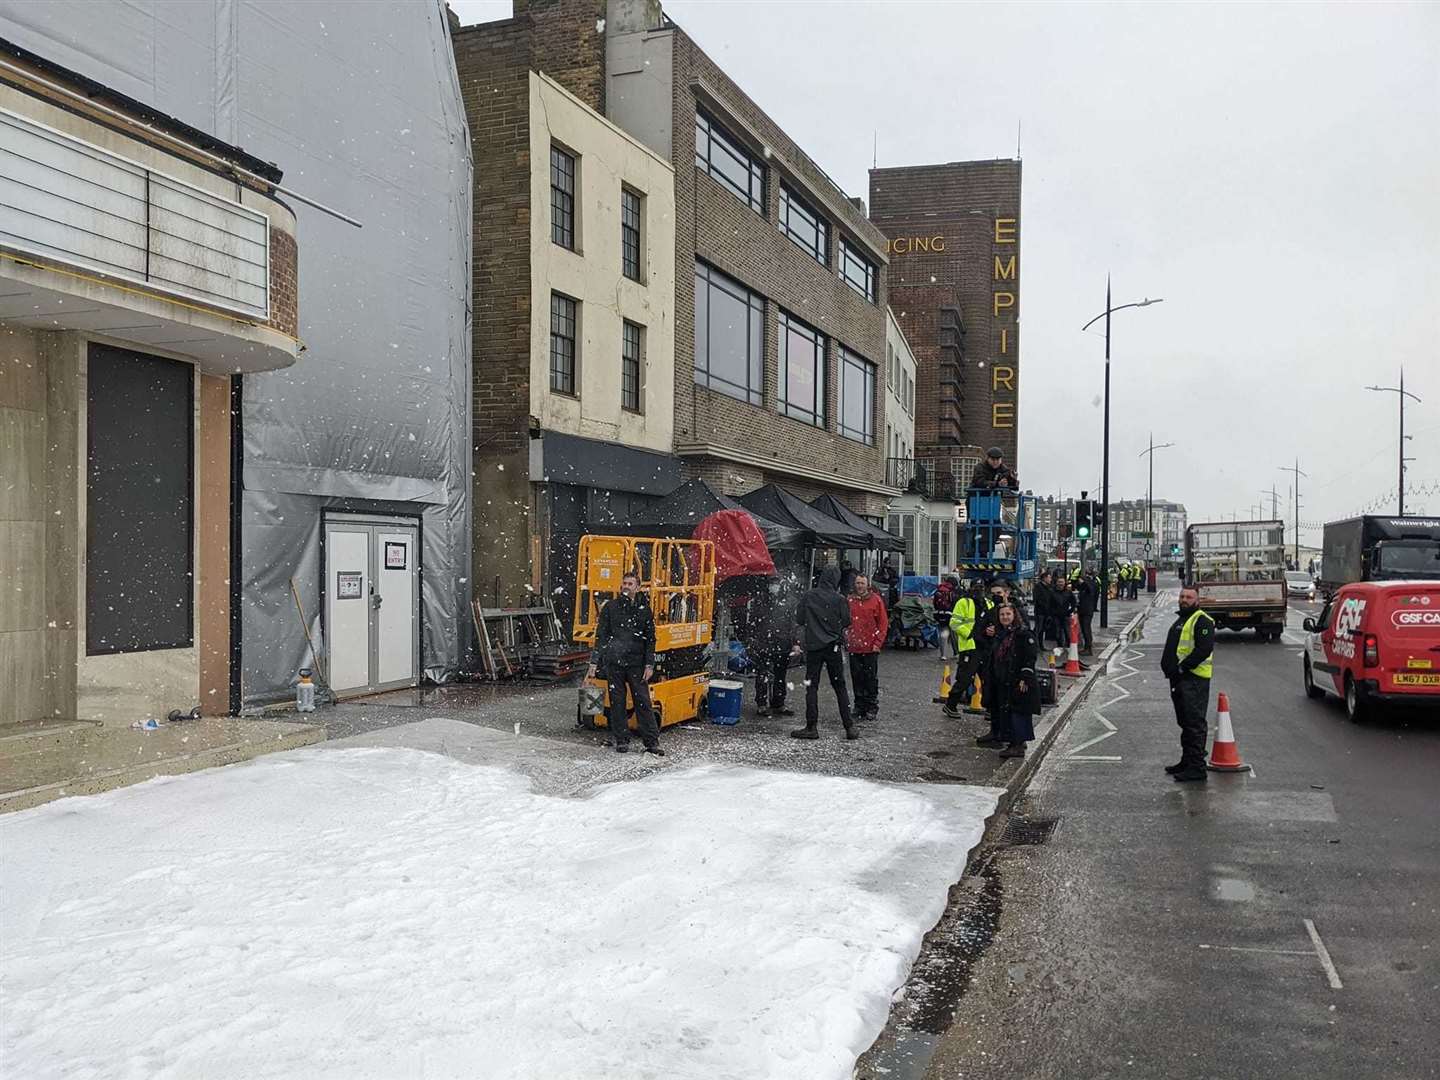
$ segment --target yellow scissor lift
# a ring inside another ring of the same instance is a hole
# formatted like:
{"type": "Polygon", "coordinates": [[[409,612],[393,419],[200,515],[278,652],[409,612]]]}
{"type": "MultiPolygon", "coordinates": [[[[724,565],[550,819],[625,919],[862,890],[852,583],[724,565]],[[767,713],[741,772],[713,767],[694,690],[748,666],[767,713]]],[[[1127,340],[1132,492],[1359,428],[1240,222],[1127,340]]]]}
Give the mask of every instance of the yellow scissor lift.
{"type": "MultiPolygon", "coordinates": [[[[639,575],[639,593],[648,599],[656,624],[655,664],[649,690],[660,727],[696,718],[704,708],[708,682],[704,655],[705,647],[712,639],[716,573],[713,541],[590,535],[582,536],[578,547],[576,600],[572,639],[593,648],[602,604],[620,593],[622,574],[631,569],[639,575]]],[[[582,684],[576,723],[590,727],[607,727],[606,714],[586,707],[586,700],[609,707],[607,683],[601,678],[587,678],[582,684]]],[[[630,728],[637,726],[632,701],[626,700],[630,728]]]]}

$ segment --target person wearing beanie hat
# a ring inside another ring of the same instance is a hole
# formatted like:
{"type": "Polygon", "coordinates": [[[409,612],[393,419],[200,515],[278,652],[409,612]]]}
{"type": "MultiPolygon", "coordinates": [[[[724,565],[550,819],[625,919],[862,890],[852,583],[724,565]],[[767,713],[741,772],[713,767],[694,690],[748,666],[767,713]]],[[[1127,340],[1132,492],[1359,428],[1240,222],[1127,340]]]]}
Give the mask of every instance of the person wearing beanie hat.
{"type": "Polygon", "coordinates": [[[1005,464],[1002,448],[991,446],[986,453],[986,460],[976,467],[971,482],[971,489],[990,490],[998,489],[1012,491],[1018,490],[1018,479],[1014,471],[1005,464]]]}

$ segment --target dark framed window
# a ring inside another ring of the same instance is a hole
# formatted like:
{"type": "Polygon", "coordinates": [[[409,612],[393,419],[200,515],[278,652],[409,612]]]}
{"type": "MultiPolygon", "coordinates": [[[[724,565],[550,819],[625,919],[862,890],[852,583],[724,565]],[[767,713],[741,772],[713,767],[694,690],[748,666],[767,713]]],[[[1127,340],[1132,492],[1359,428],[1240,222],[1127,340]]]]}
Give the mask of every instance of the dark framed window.
{"type": "Polygon", "coordinates": [[[89,344],[87,386],[86,591],[85,654],[103,655],[190,647],[193,643],[193,488],[194,373],[191,365],[99,344],[89,344]]]}
{"type": "Polygon", "coordinates": [[[826,392],[826,337],[817,330],[782,310],[779,317],[779,351],[780,409],[786,415],[821,428],[826,426],[825,396],[826,392]]]}
{"type": "Polygon", "coordinates": [[[763,164],[722,127],[704,113],[696,110],[696,165],[726,187],[761,214],[765,214],[765,169],[763,164]]]}
{"type": "Polygon", "coordinates": [[[828,265],[829,222],[782,183],[780,190],[779,226],[787,236],[822,265],[828,265]]]}
{"type": "Polygon", "coordinates": [[[641,278],[641,243],[642,197],[629,189],[622,188],[621,201],[622,272],[624,276],[638,282],[641,278]]]}
{"type": "Polygon", "coordinates": [[[695,269],[695,382],[753,404],[763,404],[764,299],[733,279],[703,263],[697,263],[695,269]]]}
{"type": "Polygon", "coordinates": [[[878,302],[878,279],[876,265],[846,240],[842,238],[840,245],[840,272],[843,279],[854,289],[872,303],[878,302]]]}
{"type": "Polygon", "coordinates": [[[875,433],[874,427],[876,370],[873,364],[842,346],[839,350],[839,432],[846,437],[870,445],[874,445],[875,433]]]}
{"type": "Polygon", "coordinates": [[[552,292],[550,308],[550,390],[571,395],[576,394],[576,378],[578,302],[562,294],[552,292]]]}
{"type": "Polygon", "coordinates": [[[623,409],[637,413],[642,411],[642,380],[644,337],[644,328],[627,320],[622,322],[622,364],[621,403],[623,409]]]}
{"type": "Polygon", "coordinates": [[[558,146],[552,145],[550,165],[551,183],[552,242],[570,250],[576,250],[575,233],[575,196],[576,158],[558,146]]]}

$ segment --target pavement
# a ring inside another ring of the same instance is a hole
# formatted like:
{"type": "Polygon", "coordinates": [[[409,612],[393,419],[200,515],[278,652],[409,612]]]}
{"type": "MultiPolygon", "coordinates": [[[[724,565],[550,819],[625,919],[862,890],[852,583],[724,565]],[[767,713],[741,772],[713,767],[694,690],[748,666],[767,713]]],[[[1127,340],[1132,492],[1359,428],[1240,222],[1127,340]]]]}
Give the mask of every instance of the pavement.
{"type": "MultiPolygon", "coordinates": [[[[667,756],[657,761],[639,753],[638,740],[624,757],[604,748],[606,732],[576,728],[577,684],[488,684],[451,686],[390,693],[322,708],[312,715],[332,741],[393,730],[424,720],[443,718],[515,736],[542,739],[544,751],[519,755],[535,779],[547,756],[566,774],[575,762],[599,756],[607,774],[621,780],[665,768],[712,762],[896,782],[964,783],[1006,787],[1025,765],[974,745],[974,737],[988,729],[982,715],[949,720],[934,701],[941,673],[939,652],[886,649],[880,660],[881,704],[877,721],[860,725],[860,741],[845,742],[828,681],[820,690],[820,741],[791,740],[789,731],[803,724],[804,700],[803,670],[793,667],[789,704],[797,711],[794,717],[756,717],[751,699],[753,680],[746,679],[743,717],[735,727],[694,721],[664,728],[660,739],[667,756]]],[[[1110,631],[1095,630],[1097,656],[1136,612],[1150,605],[1143,595],[1139,601],[1112,603],[1110,631]]],[[[1074,680],[1061,679],[1061,692],[1075,693],[1074,680]]],[[[389,736],[377,735],[370,742],[397,745],[389,736]]],[[[570,781],[563,774],[553,782],[562,786],[570,781]]]]}
{"type": "Polygon", "coordinates": [[[1414,713],[1360,725],[1348,723],[1338,702],[1311,702],[1301,687],[1299,622],[1314,607],[1294,606],[1283,642],[1263,645],[1251,635],[1219,634],[1214,690],[1228,692],[1238,747],[1252,774],[1213,774],[1206,785],[1176,785],[1160,769],[1178,757],[1178,731],[1158,663],[1171,608],[1169,602],[1111,662],[1003,823],[996,823],[933,937],[927,1038],[877,1069],[869,1056],[856,1076],[958,1080],[1136,1077],[1194,1080],[1292,1077],[1418,1079],[1440,1077],[1440,722],[1414,713]]]}

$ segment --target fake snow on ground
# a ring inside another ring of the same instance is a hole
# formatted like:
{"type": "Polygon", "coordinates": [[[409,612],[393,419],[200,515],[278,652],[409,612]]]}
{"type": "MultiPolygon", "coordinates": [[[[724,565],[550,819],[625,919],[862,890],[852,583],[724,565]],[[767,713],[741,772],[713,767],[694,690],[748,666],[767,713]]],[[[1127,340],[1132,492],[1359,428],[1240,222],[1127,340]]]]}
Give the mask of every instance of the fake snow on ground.
{"type": "Polygon", "coordinates": [[[335,1078],[845,1078],[884,1025],[890,1005],[994,806],[997,790],[946,785],[921,788],[721,766],[665,770],[638,782],[608,785],[581,799],[537,795],[521,775],[411,749],[307,750],[0,817],[3,1057],[8,1077],[335,1078]]]}

